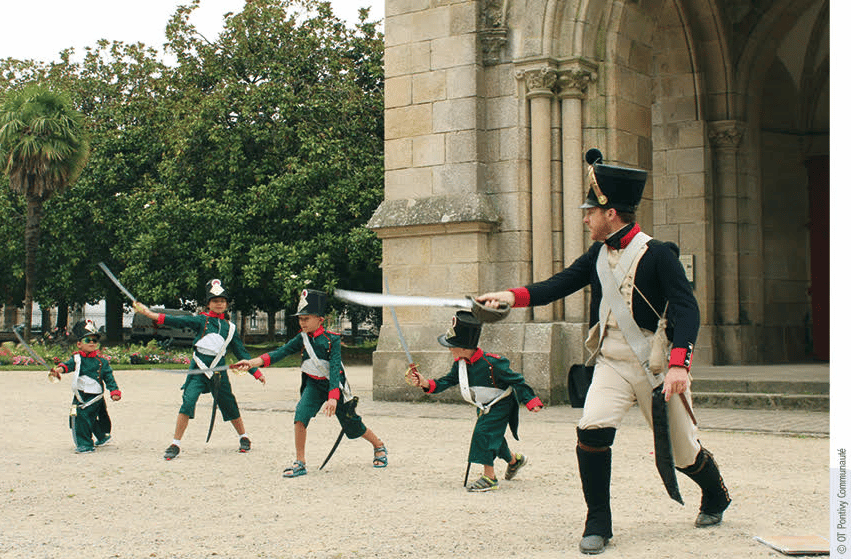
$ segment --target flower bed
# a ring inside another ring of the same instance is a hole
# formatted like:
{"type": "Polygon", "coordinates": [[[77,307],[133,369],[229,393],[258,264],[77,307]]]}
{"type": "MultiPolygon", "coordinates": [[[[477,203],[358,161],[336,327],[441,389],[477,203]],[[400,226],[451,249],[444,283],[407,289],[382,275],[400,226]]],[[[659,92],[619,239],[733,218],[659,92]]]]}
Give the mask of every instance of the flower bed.
{"type": "MultiPolygon", "coordinates": [[[[109,361],[114,368],[116,365],[173,364],[185,365],[190,363],[191,354],[188,349],[184,350],[176,350],[172,348],[162,349],[156,342],[152,341],[146,345],[114,346],[100,348],[100,355],[109,361]]],[[[0,366],[36,366],[40,365],[21,344],[17,344],[13,342],[4,342],[0,348],[0,366]]],[[[73,352],[77,350],[75,346],[63,347],[58,344],[36,342],[30,345],[34,351],[49,364],[55,364],[69,360],[73,352]]]]}

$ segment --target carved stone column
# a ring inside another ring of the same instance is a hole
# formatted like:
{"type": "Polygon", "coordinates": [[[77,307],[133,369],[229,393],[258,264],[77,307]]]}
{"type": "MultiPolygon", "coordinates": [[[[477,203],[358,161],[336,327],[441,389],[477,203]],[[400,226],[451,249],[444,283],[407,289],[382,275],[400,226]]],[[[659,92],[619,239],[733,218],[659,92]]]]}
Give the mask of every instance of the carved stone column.
{"type": "MultiPolygon", "coordinates": [[[[531,206],[532,240],[532,278],[534,282],[545,280],[553,275],[553,237],[551,171],[552,139],[551,124],[551,105],[558,74],[551,68],[545,67],[537,70],[525,72],[527,96],[530,102],[531,146],[531,206]]],[[[553,318],[551,305],[534,308],[535,321],[548,322],[553,318]]]]}
{"type": "Polygon", "coordinates": [[[740,217],[738,209],[739,173],[738,152],[744,135],[745,123],[733,120],[708,122],[709,139],[715,153],[714,162],[714,173],[715,289],[715,311],[714,322],[718,325],[720,337],[716,346],[716,362],[727,363],[741,362],[740,323],[740,280],[739,227],[740,217]]]}
{"type": "MultiPolygon", "coordinates": [[[[564,262],[567,267],[584,252],[584,228],[579,207],[582,203],[588,187],[586,168],[584,161],[582,134],[582,102],[585,97],[588,86],[597,76],[587,69],[569,69],[559,72],[558,77],[559,92],[558,96],[561,102],[562,124],[562,150],[563,170],[562,175],[563,197],[564,245],[564,262]]],[[[583,297],[573,296],[565,299],[565,320],[569,322],[584,322],[586,306],[583,297]]]]}

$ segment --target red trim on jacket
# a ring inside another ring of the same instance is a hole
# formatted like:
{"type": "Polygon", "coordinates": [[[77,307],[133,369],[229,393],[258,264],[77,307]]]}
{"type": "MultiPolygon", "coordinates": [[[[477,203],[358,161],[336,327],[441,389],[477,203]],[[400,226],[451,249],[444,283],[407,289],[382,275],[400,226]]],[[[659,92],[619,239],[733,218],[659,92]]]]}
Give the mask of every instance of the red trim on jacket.
{"type": "Polygon", "coordinates": [[[260,357],[263,362],[263,366],[268,367],[271,365],[271,359],[269,354],[267,353],[263,353],[265,354],[260,355],[260,357]]]}
{"type": "Polygon", "coordinates": [[[77,351],[72,354],[78,354],[82,356],[83,357],[90,358],[94,358],[99,357],[99,350],[95,350],[95,351],[88,353],[81,351],[77,351]]]}
{"type": "Polygon", "coordinates": [[[422,388],[425,392],[430,394],[434,392],[436,388],[436,383],[433,379],[429,379],[428,381],[429,385],[427,388],[422,388]]]}
{"type": "Polygon", "coordinates": [[[320,325],[313,333],[307,333],[309,337],[316,338],[325,333],[325,330],[324,325],[320,325]]]}
{"type": "Polygon", "coordinates": [[[673,366],[683,367],[690,371],[691,365],[691,354],[692,352],[690,348],[673,348],[671,351],[669,361],[669,367],[675,367],[673,366]]]}
{"type": "Polygon", "coordinates": [[[252,376],[257,380],[259,380],[260,376],[262,376],[262,371],[258,368],[253,374],[252,376]]]}
{"type": "Polygon", "coordinates": [[[513,307],[528,307],[530,304],[530,294],[527,288],[523,287],[518,288],[513,288],[508,290],[515,294],[515,301],[513,307]]]}
{"type": "Polygon", "coordinates": [[[165,318],[165,314],[161,313],[158,313],[155,323],[158,325],[163,325],[164,323],[165,318]]]}
{"type": "Polygon", "coordinates": [[[110,392],[110,396],[118,396],[120,399],[121,395],[121,391],[119,390],[114,390],[110,392]]]}
{"type": "Polygon", "coordinates": [[[626,234],[620,241],[620,248],[624,249],[628,246],[631,241],[641,230],[639,224],[635,223],[631,231],[626,234]]]}
{"type": "Polygon", "coordinates": [[[469,358],[464,358],[468,363],[473,364],[479,360],[480,359],[484,357],[484,353],[482,349],[480,348],[476,348],[476,350],[474,354],[468,359],[469,358]]]}
{"type": "Polygon", "coordinates": [[[334,389],[329,391],[328,395],[328,399],[340,400],[341,399],[340,388],[336,388],[334,389]]]}
{"type": "Polygon", "coordinates": [[[209,311],[205,311],[200,313],[201,315],[224,320],[226,319],[225,315],[222,313],[214,313],[209,311]]]}
{"type": "Polygon", "coordinates": [[[529,411],[536,407],[540,407],[543,408],[543,404],[539,397],[536,397],[526,403],[526,406],[529,411]]]}

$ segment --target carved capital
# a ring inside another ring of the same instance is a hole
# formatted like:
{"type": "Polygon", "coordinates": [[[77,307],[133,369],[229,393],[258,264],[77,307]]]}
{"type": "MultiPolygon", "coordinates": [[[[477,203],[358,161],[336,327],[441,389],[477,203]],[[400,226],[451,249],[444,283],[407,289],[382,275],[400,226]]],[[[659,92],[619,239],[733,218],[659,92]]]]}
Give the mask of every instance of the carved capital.
{"type": "Polygon", "coordinates": [[[498,64],[500,60],[501,51],[507,43],[507,28],[493,28],[478,31],[478,38],[482,52],[482,63],[486,66],[490,66],[498,64]]]}
{"type": "Polygon", "coordinates": [[[591,82],[595,81],[597,77],[595,73],[588,70],[580,69],[571,69],[558,72],[558,83],[559,97],[564,98],[577,98],[581,99],[585,97],[588,86],[591,82]]]}
{"type": "Polygon", "coordinates": [[[522,76],[525,80],[527,96],[552,95],[557,82],[558,75],[554,69],[549,67],[543,67],[535,70],[528,70],[523,72],[522,76]]]}
{"type": "Polygon", "coordinates": [[[708,133],[709,139],[713,147],[721,149],[737,149],[740,145],[744,136],[745,130],[745,126],[743,122],[732,120],[725,120],[723,121],[712,121],[708,123],[709,130],[708,133]]]}

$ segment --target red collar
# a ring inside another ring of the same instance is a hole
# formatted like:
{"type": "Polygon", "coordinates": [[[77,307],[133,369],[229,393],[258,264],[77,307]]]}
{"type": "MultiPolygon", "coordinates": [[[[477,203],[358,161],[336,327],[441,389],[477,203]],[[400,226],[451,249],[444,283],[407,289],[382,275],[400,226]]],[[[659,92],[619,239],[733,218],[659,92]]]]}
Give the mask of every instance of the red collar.
{"type": "Polygon", "coordinates": [[[325,333],[324,325],[320,325],[313,333],[307,333],[309,337],[315,338],[325,333]]]}
{"type": "Polygon", "coordinates": [[[626,225],[606,239],[605,243],[609,248],[619,250],[625,249],[636,235],[641,231],[640,226],[636,223],[626,225]]]}
{"type": "Polygon", "coordinates": [[[206,311],[201,313],[202,315],[214,318],[225,320],[226,318],[224,314],[215,313],[208,311],[206,311]]]}
{"type": "Polygon", "coordinates": [[[476,351],[471,358],[460,358],[456,361],[463,359],[469,364],[473,364],[483,357],[484,354],[482,349],[480,348],[476,348],[476,351]]]}
{"type": "Polygon", "coordinates": [[[96,350],[92,352],[88,353],[86,353],[81,350],[74,353],[81,355],[83,357],[91,358],[98,357],[99,357],[99,350],[96,350]]]}

